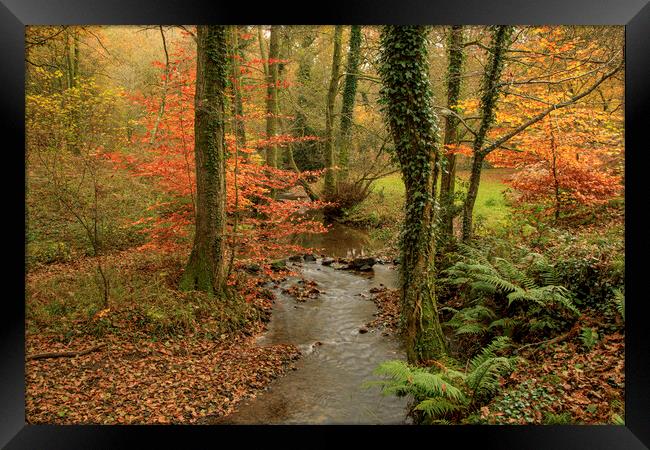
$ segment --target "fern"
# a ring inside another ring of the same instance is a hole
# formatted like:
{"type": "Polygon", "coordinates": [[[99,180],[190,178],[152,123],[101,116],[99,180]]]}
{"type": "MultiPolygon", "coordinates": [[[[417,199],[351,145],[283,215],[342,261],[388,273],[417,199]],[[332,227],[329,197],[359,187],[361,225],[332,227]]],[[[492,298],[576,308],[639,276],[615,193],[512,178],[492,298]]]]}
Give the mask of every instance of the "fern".
{"type": "Polygon", "coordinates": [[[521,321],[517,319],[508,317],[503,317],[493,321],[489,324],[488,329],[499,328],[503,330],[506,335],[512,335],[516,327],[520,325],[521,321]]]}
{"type": "Polygon", "coordinates": [[[621,290],[617,289],[618,290],[614,290],[614,300],[616,308],[624,321],[625,319],[625,296],[623,292],[621,290]]]}
{"type": "MultiPolygon", "coordinates": [[[[555,267],[540,254],[530,253],[517,264],[511,262],[503,258],[496,257],[491,260],[480,251],[467,246],[461,246],[464,253],[460,260],[445,271],[446,277],[442,281],[450,285],[462,286],[468,302],[475,301],[481,303],[492,300],[508,308],[518,305],[526,311],[525,316],[530,318],[527,323],[530,330],[541,329],[559,329],[562,323],[557,321],[567,315],[576,317],[580,314],[573,302],[573,294],[566,288],[558,284],[559,280],[555,267]]],[[[496,318],[477,317],[471,314],[472,308],[460,309],[447,324],[456,329],[456,334],[467,334],[484,335],[500,325],[511,334],[515,327],[508,327],[507,322],[491,324],[496,318]]]]}
{"type": "Polygon", "coordinates": [[[488,327],[482,322],[494,320],[496,317],[495,313],[488,307],[479,304],[478,305],[460,310],[453,310],[454,314],[450,320],[445,324],[455,329],[456,334],[482,334],[488,331],[488,327]]]}
{"type": "Polygon", "coordinates": [[[588,327],[583,327],[580,334],[580,338],[583,345],[587,350],[591,350],[599,340],[599,336],[596,329],[588,327]]]}
{"type": "Polygon", "coordinates": [[[478,323],[466,323],[458,326],[455,331],[456,335],[469,334],[473,334],[480,335],[485,333],[488,329],[484,324],[478,323]]]}
{"type": "Polygon", "coordinates": [[[450,415],[461,410],[462,408],[459,404],[443,398],[431,398],[423,401],[416,405],[414,409],[419,411],[423,411],[430,419],[434,419],[450,415]]]}
{"type": "Polygon", "coordinates": [[[511,346],[510,339],[504,336],[498,336],[490,344],[482,349],[480,353],[471,360],[470,365],[470,371],[465,382],[472,391],[472,402],[475,398],[495,393],[499,386],[499,379],[502,374],[513,369],[515,358],[500,357],[496,354],[511,346]]]}
{"type": "Polygon", "coordinates": [[[499,386],[500,377],[513,368],[516,359],[497,355],[511,345],[507,337],[497,337],[469,362],[467,373],[454,368],[455,364],[451,360],[448,368],[440,363],[434,367],[427,368],[411,367],[406,362],[394,360],[384,362],[373,372],[388,379],[366,383],[365,386],[380,386],[384,395],[411,395],[415,401],[414,411],[422,413],[430,424],[448,420],[458,413],[464,413],[476,407],[480,401],[485,400],[496,392],[499,386]]]}
{"type": "Polygon", "coordinates": [[[479,273],[475,273],[474,278],[478,280],[483,281],[493,286],[497,289],[503,292],[511,292],[520,288],[517,285],[502,277],[498,275],[487,274],[479,273]]]}

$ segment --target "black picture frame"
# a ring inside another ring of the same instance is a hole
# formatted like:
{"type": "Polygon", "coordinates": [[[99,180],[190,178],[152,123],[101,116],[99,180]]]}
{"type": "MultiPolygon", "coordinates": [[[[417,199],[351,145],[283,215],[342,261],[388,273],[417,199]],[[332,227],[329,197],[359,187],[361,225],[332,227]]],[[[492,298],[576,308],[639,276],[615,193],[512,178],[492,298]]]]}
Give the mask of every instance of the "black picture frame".
{"type": "Polygon", "coordinates": [[[650,251],[643,213],[647,207],[643,170],[648,146],[646,132],[650,102],[650,6],[647,0],[622,0],[606,2],[599,0],[518,0],[444,2],[405,0],[330,1],[314,3],[268,2],[264,5],[235,2],[208,2],[169,0],[111,1],[85,0],[0,0],[0,46],[1,50],[0,89],[2,124],[3,199],[5,213],[2,222],[5,227],[1,248],[11,250],[2,257],[4,262],[0,318],[0,446],[10,449],[97,448],[120,448],[134,445],[136,440],[154,446],[188,447],[196,438],[205,439],[206,445],[232,445],[225,440],[226,435],[240,443],[250,443],[252,439],[269,442],[278,433],[287,432],[282,445],[294,442],[304,445],[340,442],[341,434],[353,431],[362,435],[363,446],[374,446],[395,438],[408,445],[416,445],[414,437],[427,445],[453,445],[460,448],[471,442],[481,448],[552,449],[569,448],[608,449],[637,449],[650,447],[650,336],[645,305],[644,261],[650,251]],[[627,304],[625,365],[626,369],[625,426],[487,426],[389,427],[179,426],[77,426],[25,425],[24,325],[25,197],[24,157],[19,149],[24,149],[24,25],[55,24],[193,24],[198,23],[263,24],[415,24],[447,25],[451,24],[580,25],[626,25],[626,124],[625,128],[626,148],[626,290],[627,304]]]}

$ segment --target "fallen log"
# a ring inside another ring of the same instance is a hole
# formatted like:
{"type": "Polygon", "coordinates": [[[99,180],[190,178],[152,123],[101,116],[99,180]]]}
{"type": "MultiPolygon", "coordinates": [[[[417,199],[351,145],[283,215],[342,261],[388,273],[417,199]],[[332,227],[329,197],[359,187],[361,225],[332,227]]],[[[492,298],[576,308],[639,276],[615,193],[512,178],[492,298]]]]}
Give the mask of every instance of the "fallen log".
{"type": "Polygon", "coordinates": [[[101,343],[99,344],[84,350],[78,351],[52,352],[48,352],[35,354],[26,356],[26,360],[41,359],[53,358],[64,357],[72,357],[81,356],[98,350],[106,345],[106,343],[101,343]]]}

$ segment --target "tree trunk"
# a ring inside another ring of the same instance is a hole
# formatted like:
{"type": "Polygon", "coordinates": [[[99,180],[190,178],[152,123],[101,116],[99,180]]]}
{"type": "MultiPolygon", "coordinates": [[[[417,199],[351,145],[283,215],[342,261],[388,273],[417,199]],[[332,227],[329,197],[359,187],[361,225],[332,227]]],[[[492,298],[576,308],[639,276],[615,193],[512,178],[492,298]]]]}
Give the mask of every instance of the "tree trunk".
{"type": "Polygon", "coordinates": [[[233,130],[238,148],[243,148],[246,144],[246,140],[245,125],[243,117],[244,113],[241,91],[242,87],[242,76],[240,72],[240,62],[243,57],[242,51],[239,45],[238,30],[238,26],[232,26],[230,36],[231,36],[232,60],[231,66],[232,88],[233,93],[232,96],[231,109],[234,120],[234,130],[233,130]]]}
{"type": "Polygon", "coordinates": [[[347,179],[349,167],[349,161],[351,145],[351,130],[357,86],[361,38],[361,26],[357,25],[352,25],[351,29],[348,56],[347,61],[344,90],[343,93],[343,102],[341,110],[340,135],[339,150],[339,163],[340,169],[339,176],[339,180],[343,180],[347,179]]]}
{"type": "Polygon", "coordinates": [[[226,26],[204,26],[198,25],[197,30],[197,70],[195,104],[195,143],[197,203],[196,214],[196,225],[193,248],[179,287],[184,290],[199,290],[218,295],[223,292],[225,284],[224,256],[225,250],[225,199],[226,195],[225,176],[225,96],[227,63],[226,26]]]}
{"type": "MultiPolygon", "coordinates": [[[[267,139],[272,139],[276,136],[277,120],[277,90],[278,72],[279,38],[277,25],[272,25],[270,33],[269,55],[267,79],[267,95],[266,108],[267,112],[266,129],[267,139]]],[[[266,164],[272,167],[277,167],[277,144],[269,144],[266,148],[266,164]]]]}
{"type": "Polygon", "coordinates": [[[488,63],[485,70],[481,88],[482,94],[480,106],[481,123],[479,130],[476,134],[473,145],[473,159],[469,190],[464,204],[462,237],[464,242],[468,242],[472,235],[473,217],[473,211],[480,182],[482,164],[487,153],[482,150],[488,132],[495,120],[497,99],[499,94],[499,88],[498,84],[503,70],[505,55],[513,28],[509,26],[497,26],[493,28],[492,39],[488,63]]]}
{"type": "MultiPolygon", "coordinates": [[[[445,119],[444,152],[444,161],[441,179],[440,197],[442,209],[441,232],[442,238],[448,240],[452,238],[454,234],[453,226],[454,210],[455,179],[456,167],[456,156],[449,148],[458,144],[458,127],[459,119],[452,114],[448,114],[445,119]]],[[[463,27],[459,25],[451,26],[448,42],[447,100],[447,108],[457,114],[459,113],[457,106],[460,95],[463,54],[463,27]]]]}
{"type": "Polygon", "coordinates": [[[469,185],[467,195],[465,201],[462,228],[463,233],[462,237],[464,242],[467,242],[471,237],[471,232],[473,225],[472,218],[473,220],[473,212],[478,192],[480,181],[482,165],[485,157],[480,153],[476,153],[473,158],[469,185]]]}
{"type": "Polygon", "coordinates": [[[557,170],[557,146],[554,133],[552,115],[549,115],[550,146],[552,154],[551,163],[551,172],[553,179],[555,199],[555,206],[554,217],[556,224],[559,220],[560,216],[561,204],[561,200],[559,180],[557,170]]]}
{"type": "Polygon", "coordinates": [[[73,52],[72,59],[73,57],[72,68],[72,86],[77,86],[77,81],[79,74],[79,33],[76,29],[73,32],[73,52]]]}
{"type": "Polygon", "coordinates": [[[433,200],[431,196],[434,166],[437,158],[436,141],[437,123],[432,111],[433,101],[428,77],[427,42],[427,28],[422,26],[385,26],[381,36],[381,63],[379,71],[382,79],[381,95],[386,105],[385,113],[394,142],[406,190],[405,213],[400,245],[402,258],[400,269],[401,299],[401,313],[405,330],[408,360],[412,363],[429,359],[436,359],[445,354],[445,344],[439,320],[435,294],[433,256],[435,251],[433,200]]]}
{"type": "Polygon", "coordinates": [[[327,197],[331,195],[335,192],[335,178],[334,173],[335,159],[335,155],[333,137],[333,130],[334,108],[338,87],[338,80],[340,71],[341,49],[341,39],[343,26],[337,24],[335,27],[333,43],[333,53],[331,77],[327,96],[326,111],[325,150],[325,180],[324,191],[327,197]]]}
{"type": "MultiPolygon", "coordinates": [[[[311,106],[311,102],[305,94],[305,90],[311,80],[311,71],[313,64],[313,59],[312,52],[308,50],[314,42],[316,35],[312,27],[305,27],[300,45],[301,50],[298,63],[298,68],[296,78],[300,87],[297,97],[297,106],[294,110],[295,119],[293,125],[293,134],[298,137],[313,136],[317,134],[308,124],[305,110],[311,106]]],[[[323,164],[322,151],[318,144],[312,141],[307,141],[294,144],[292,148],[294,158],[297,156],[301,159],[297,163],[297,167],[301,170],[315,170],[323,168],[323,164]]]]}
{"type": "Polygon", "coordinates": [[[161,94],[161,101],[158,113],[156,117],[156,121],[150,138],[149,145],[153,145],[155,141],[161,121],[164,115],[166,102],[166,97],[169,80],[170,70],[170,65],[169,54],[167,48],[165,34],[162,26],[159,26],[163,48],[165,56],[165,62],[164,77],[162,89],[161,94]]]}

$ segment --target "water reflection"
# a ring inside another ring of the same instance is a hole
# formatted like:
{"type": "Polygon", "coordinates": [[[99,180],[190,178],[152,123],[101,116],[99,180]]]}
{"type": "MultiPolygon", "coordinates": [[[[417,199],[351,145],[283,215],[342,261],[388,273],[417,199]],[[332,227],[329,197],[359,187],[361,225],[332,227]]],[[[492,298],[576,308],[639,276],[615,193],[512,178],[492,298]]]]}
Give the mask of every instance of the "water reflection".
{"type": "Polygon", "coordinates": [[[361,230],[351,228],[339,223],[332,223],[327,233],[315,234],[311,233],[293,236],[292,242],[303,246],[318,249],[318,253],[337,258],[352,258],[372,255],[374,251],[378,250],[379,246],[371,240],[367,233],[361,230]]]}

